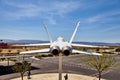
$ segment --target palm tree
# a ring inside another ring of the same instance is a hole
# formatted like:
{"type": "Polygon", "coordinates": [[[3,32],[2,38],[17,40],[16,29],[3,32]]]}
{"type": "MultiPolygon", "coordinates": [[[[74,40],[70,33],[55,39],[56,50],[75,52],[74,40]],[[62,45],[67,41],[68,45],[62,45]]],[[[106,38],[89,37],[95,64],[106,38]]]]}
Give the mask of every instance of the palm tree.
{"type": "Polygon", "coordinates": [[[87,66],[88,65],[91,67],[96,69],[98,73],[99,80],[101,79],[101,75],[103,71],[106,71],[115,64],[115,57],[110,55],[104,55],[104,54],[101,56],[95,56],[91,55],[86,57],[88,58],[85,58],[87,62],[87,66]]]}
{"type": "Polygon", "coordinates": [[[99,52],[100,49],[98,48],[97,47],[96,52],[99,52]]]}
{"type": "Polygon", "coordinates": [[[119,55],[120,52],[120,48],[118,48],[114,51],[118,52],[119,55]]]}
{"type": "Polygon", "coordinates": [[[15,70],[15,71],[20,73],[21,77],[21,80],[23,80],[24,73],[30,69],[31,65],[31,63],[26,62],[28,61],[22,61],[24,62],[19,62],[15,63],[14,67],[13,65],[13,70],[15,70]]]}

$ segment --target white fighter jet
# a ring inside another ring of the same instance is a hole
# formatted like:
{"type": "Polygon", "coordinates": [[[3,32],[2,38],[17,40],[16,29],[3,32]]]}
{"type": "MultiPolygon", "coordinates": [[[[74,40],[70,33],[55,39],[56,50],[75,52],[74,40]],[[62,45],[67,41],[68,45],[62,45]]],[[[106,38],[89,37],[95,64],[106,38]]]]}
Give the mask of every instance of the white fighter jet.
{"type": "Polygon", "coordinates": [[[51,43],[44,43],[38,44],[34,44],[20,45],[17,46],[43,46],[48,45],[51,47],[47,48],[38,50],[34,50],[30,51],[20,52],[20,54],[32,54],[41,53],[39,54],[46,53],[52,53],[54,55],[58,55],[59,53],[63,53],[62,54],[67,56],[71,53],[80,53],[92,55],[103,55],[98,53],[92,52],[88,52],[80,50],[76,50],[72,48],[72,46],[85,47],[99,47],[99,46],[85,45],[72,43],[73,40],[77,31],[79,26],[80,26],[80,20],[77,24],[75,29],[70,40],[71,41],[66,41],[62,38],[64,37],[58,37],[56,41],[52,41],[52,39],[45,24],[43,24],[46,31],[48,35],[50,42],[51,43]]]}

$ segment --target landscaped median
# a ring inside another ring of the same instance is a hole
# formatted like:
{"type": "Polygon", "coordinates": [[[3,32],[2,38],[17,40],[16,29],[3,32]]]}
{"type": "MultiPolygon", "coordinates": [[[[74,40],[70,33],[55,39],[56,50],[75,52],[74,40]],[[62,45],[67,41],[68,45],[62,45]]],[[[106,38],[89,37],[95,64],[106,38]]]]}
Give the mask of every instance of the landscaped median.
{"type": "MultiPolygon", "coordinates": [[[[58,80],[58,73],[49,73],[47,74],[41,74],[31,75],[31,79],[29,80],[58,80]]],[[[68,80],[98,80],[98,78],[90,76],[85,75],[73,74],[69,73],[71,74],[68,73],[68,80]]],[[[62,80],[66,80],[64,78],[66,74],[67,73],[63,73],[62,76],[62,80]]],[[[16,78],[14,79],[10,79],[13,80],[21,80],[21,78],[16,78]]],[[[26,75],[25,77],[24,75],[24,80],[28,80],[26,75]]],[[[106,79],[102,79],[100,80],[104,80],[106,79]]]]}

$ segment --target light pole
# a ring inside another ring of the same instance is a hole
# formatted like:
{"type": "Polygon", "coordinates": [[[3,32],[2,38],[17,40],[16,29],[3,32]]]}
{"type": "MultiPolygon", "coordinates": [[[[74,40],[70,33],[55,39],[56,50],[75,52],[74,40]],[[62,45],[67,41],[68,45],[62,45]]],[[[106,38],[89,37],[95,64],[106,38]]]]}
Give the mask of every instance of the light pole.
{"type": "Polygon", "coordinates": [[[62,53],[59,53],[59,80],[62,80],[62,53]]]}

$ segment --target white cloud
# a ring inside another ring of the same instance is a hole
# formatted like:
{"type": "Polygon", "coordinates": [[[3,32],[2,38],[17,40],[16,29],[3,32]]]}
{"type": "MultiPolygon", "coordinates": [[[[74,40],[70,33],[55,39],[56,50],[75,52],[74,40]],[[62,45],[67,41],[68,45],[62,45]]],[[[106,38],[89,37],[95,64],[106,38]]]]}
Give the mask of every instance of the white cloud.
{"type": "Polygon", "coordinates": [[[102,31],[101,29],[101,32],[108,32],[113,33],[111,32],[118,33],[116,32],[115,31],[120,29],[120,26],[119,25],[115,26],[116,25],[112,26],[114,25],[110,26],[107,27],[106,25],[106,29],[105,27],[102,31]]]}
{"type": "Polygon", "coordinates": [[[29,18],[34,17],[38,17],[43,19],[47,19],[51,22],[53,22],[53,25],[55,23],[54,16],[64,17],[64,15],[75,10],[79,8],[80,5],[78,1],[68,1],[64,2],[66,1],[60,1],[62,2],[58,1],[51,2],[45,3],[47,2],[40,2],[42,3],[38,2],[36,5],[36,3],[32,3],[28,2],[28,3],[19,2],[9,1],[10,0],[4,2],[5,4],[13,9],[13,11],[11,10],[12,11],[5,9],[7,10],[2,11],[4,12],[3,15],[7,18],[9,17],[13,19],[19,19],[28,17],[29,18]]]}
{"type": "MultiPolygon", "coordinates": [[[[115,11],[110,11],[102,13],[100,13],[96,15],[85,19],[84,21],[87,23],[105,23],[117,20],[120,20],[120,19],[115,19],[117,18],[113,16],[119,15],[120,15],[120,11],[118,10],[113,10],[115,11]]],[[[119,17],[120,17],[120,16],[117,16],[119,17]]]]}

